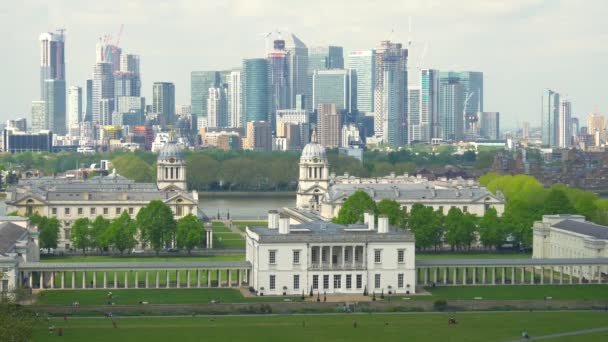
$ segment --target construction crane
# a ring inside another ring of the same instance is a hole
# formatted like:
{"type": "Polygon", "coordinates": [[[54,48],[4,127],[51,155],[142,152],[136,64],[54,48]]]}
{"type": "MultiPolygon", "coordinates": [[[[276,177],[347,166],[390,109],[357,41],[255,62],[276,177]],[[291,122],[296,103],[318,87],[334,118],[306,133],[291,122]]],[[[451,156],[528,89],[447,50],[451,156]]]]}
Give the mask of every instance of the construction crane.
{"type": "Polygon", "coordinates": [[[120,41],[122,34],[124,26],[124,24],[121,24],[119,31],[116,38],[116,41],[113,45],[111,40],[112,40],[110,35],[105,35],[104,38],[104,51],[105,61],[108,62],[112,63],[119,62],[113,60],[113,56],[116,56],[118,49],[118,45],[120,41]]]}
{"type": "Polygon", "coordinates": [[[467,120],[468,122],[466,111],[467,113],[467,105],[472,96],[474,95],[475,91],[474,91],[467,93],[467,94],[464,101],[463,108],[463,112],[462,119],[464,123],[463,127],[465,128],[463,130],[466,134],[467,128],[468,130],[467,124],[467,120]]]}

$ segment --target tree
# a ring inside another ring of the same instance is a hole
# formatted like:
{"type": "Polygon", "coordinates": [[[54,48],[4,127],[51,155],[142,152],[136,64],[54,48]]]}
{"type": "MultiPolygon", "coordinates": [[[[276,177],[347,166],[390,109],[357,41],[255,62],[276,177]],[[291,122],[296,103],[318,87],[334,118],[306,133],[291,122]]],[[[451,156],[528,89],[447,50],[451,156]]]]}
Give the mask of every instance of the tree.
{"type": "Polygon", "coordinates": [[[46,248],[49,253],[51,248],[57,248],[60,228],[60,222],[55,218],[50,218],[42,216],[37,220],[31,220],[37,222],[39,234],[39,242],[41,248],[46,248]]]}
{"type": "Polygon", "coordinates": [[[389,224],[400,227],[401,228],[405,228],[406,224],[406,214],[401,208],[400,204],[394,200],[390,199],[382,199],[377,205],[377,210],[379,215],[386,215],[389,219],[389,224]]]}
{"type": "Polygon", "coordinates": [[[91,247],[91,224],[88,218],[78,218],[74,223],[71,228],[69,238],[73,245],[77,249],[82,249],[85,254],[87,248],[91,247]]]}
{"type": "Polygon", "coordinates": [[[564,190],[560,189],[556,187],[552,187],[544,203],[543,210],[543,214],[572,214],[576,212],[575,208],[573,207],[564,190]]]}
{"type": "Polygon", "coordinates": [[[506,235],[505,231],[501,225],[500,219],[498,217],[496,209],[492,208],[488,208],[483,216],[479,222],[478,229],[480,240],[483,245],[487,247],[491,247],[498,248],[506,239],[506,235]]]}
{"type": "Polygon", "coordinates": [[[470,214],[464,214],[458,207],[452,207],[449,211],[445,219],[445,239],[447,243],[451,245],[452,248],[461,249],[466,247],[470,247],[471,243],[475,240],[475,229],[474,216],[470,214]]]}
{"type": "MultiPolygon", "coordinates": [[[[34,323],[34,318],[32,313],[28,308],[15,302],[13,293],[2,293],[0,296],[0,341],[15,342],[30,341],[33,331],[34,323]]],[[[0,272],[0,281],[4,274],[0,272]]]]}
{"type": "Polygon", "coordinates": [[[376,202],[365,192],[360,190],[354,193],[346,199],[339,211],[338,215],[334,220],[335,223],[342,224],[350,224],[364,221],[364,212],[368,211],[377,212],[376,202]]]}
{"type": "Polygon", "coordinates": [[[131,218],[125,210],[118,218],[117,218],[112,221],[108,230],[109,238],[109,242],[112,247],[120,251],[121,255],[127,250],[132,249],[137,243],[135,236],[137,229],[136,223],[131,218]]]}
{"type": "Polygon", "coordinates": [[[432,207],[428,207],[416,202],[412,207],[407,222],[409,229],[414,233],[416,240],[416,246],[422,249],[433,247],[437,248],[441,243],[443,232],[442,222],[443,220],[443,215],[440,210],[434,211],[432,207]]]}
{"type": "Polygon", "coordinates": [[[109,231],[110,221],[106,219],[99,215],[90,224],[91,228],[90,241],[92,248],[97,248],[101,252],[109,248],[110,246],[109,237],[109,231]]]}
{"type": "Polygon", "coordinates": [[[176,223],[171,210],[165,203],[159,200],[155,200],[150,202],[147,206],[141,209],[138,213],[136,218],[137,226],[139,229],[142,240],[148,242],[158,255],[160,250],[167,244],[172,242],[176,227],[176,223]]]}
{"type": "Polygon", "coordinates": [[[177,225],[176,239],[177,247],[185,249],[190,253],[192,249],[202,244],[203,229],[201,225],[196,216],[190,214],[178,220],[177,225]]]}

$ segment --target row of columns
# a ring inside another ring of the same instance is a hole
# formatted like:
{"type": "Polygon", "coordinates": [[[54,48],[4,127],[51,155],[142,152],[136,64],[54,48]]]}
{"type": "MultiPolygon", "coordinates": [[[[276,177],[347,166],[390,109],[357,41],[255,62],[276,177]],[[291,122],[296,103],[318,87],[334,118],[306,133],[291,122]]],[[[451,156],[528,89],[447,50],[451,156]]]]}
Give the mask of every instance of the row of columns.
{"type": "Polygon", "coordinates": [[[337,246],[333,245],[329,246],[321,245],[316,246],[311,246],[309,256],[309,265],[312,265],[317,268],[321,266],[334,267],[343,269],[347,267],[349,268],[363,265],[364,264],[363,260],[366,260],[366,250],[363,245],[339,245],[337,246]],[[333,256],[336,255],[338,260],[336,264],[333,263],[333,256]],[[313,250],[317,260],[313,260],[313,250]],[[326,255],[326,261],[323,261],[324,252],[326,255]]]}
{"type": "Polygon", "coordinates": [[[584,278],[589,283],[603,283],[602,276],[602,266],[592,265],[561,265],[559,266],[534,266],[530,267],[522,266],[470,266],[465,267],[461,266],[417,267],[417,283],[423,285],[437,284],[442,285],[446,285],[450,284],[455,285],[502,285],[506,284],[507,277],[510,272],[510,284],[582,284],[584,278]],[[516,275],[516,269],[519,269],[519,282],[517,282],[516,275]],[[471,273],[471,280],[469,281],[467,273],[470,269],[471,273]],[[545,276],[545,271],[551,271],[551,276],[545,276]],[[531,273],[526,283],[526,272],[531,273]],[[584,271],[586,267],[586,277],[584,277],[584,271]],[[479,269],[482,274],[477,274],[479,269]],[[537,281],[537,271],[539,276],[537,281]]]}
{"type": "MultiPolygon", "coordinates": [[[[175,270],[175,288],[180,288],[225,287],[229,288],[249,284],[249,269],[197,269],[195,270],[175,270]],[[186,279],[186,283],[181,283],[181,272],[185,272],[186,279]],[[227,279],[222,279],[222,273],[227,272],[227,279]],[[212,283],[212,276],[215,272],[216,283],[212,283]],[[200,280],[204,274],[206,278],[206,284],[200,280]],[[236,272],[236,279],[233,279],[233,272],[236,272]],[[193,276],[196,281],[193,281],[193,276]]],[[[77,271],[32,271],[29,277],[29,287],[34,289],[34,272],[38,273],[39,281],[38,288],[42,289],[45,288],[45,281],[49,282],[46,287],[52,289],[56,288],[61,289],[66,289],[66,273],[71,273],[71,289],[76,289],[76,275],[77,271]],[[59,286],[55,287],[56,276],[60,276],[60,282],[59,286]]],[[[145,271],[134,271],[134,281],[133,288],[143,288],[147,289],[152,288],[171,288],[171,283],[170,278],[172,271],[168,270],[162,270],[149,271],[145,271]],[[161,272],[165,272],[165,283],[161,285],[160,278],[161,272]],[[141,272],[144,276],[143,287],[140,287],[139,276],[141,272]],[[153,283],[150,282],[150,273],[152,273],[153,283]]],[[[123,284],[118,283],[118,275],[119,271],[99,271],[103,273],[103,281],[100,287],[97,286],[97,271],[92,271],[92,278],[89,283],[92,287],[87,287],[86,271],[78,271],[82,273],[81,288],[105,289],[110,288],[116,289],[121,288],[129,288],[129,271],[124,271],[124,277],[123,284]],[[108,272],[113,274],[113,284],[108,284],[108,272]]]]}

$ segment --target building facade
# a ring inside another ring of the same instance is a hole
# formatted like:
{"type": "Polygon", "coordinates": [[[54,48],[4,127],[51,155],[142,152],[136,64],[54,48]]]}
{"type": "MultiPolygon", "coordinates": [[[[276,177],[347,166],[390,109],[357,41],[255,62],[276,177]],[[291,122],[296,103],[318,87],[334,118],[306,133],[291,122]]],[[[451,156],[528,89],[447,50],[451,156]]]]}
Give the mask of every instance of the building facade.
{"type": "Polygon", "coordinates": [[[71,126],[78,125],[82,120],[83,111],[82,102],[82,87],[75,86],[71,86],[68,90],[68,107],[67,105],[68,113],[68,127],[73,127],[71,126]]]}
{"type": "Polygon", "coordinates": [[[152,108],[153,112],[159,115],[161,124],[165,126],[171,125],[175,123],[175,87],[173,83],[167,82],[155,82],[153,85],[153,99],[152,108]]]}
{"type": "Polygon", "coordinates": [[[366,214],[366,224],[352,225],[340,225],[323,221],[314,221],[291,226],[289,218],[279,216],[278,212],[270,212],[268,227],[246,227],[246,259],[252,266],[250,280],[250,284],[258,294],[268,295],[349,294],[415,294],[416,275],[415,268],[415,241],[411,233],[389,227],[388,217],[378,217],[378,226],[374,227],[374,216],[366,214]]]}
{"type": "Polygon", "coordinates": [[[421,86],[420,95],[420,118],[418,126],[421,132],[420,136],[420,140],[424,142],[429,142],[434,138],[438,138],[440,130],[439,123],[439,71],[434,69],[423,69],[420,73],[420,82],[421,86]]]}
{"type": "Polygon", "coordinates": [[[207,101],[209,92],[208,88],[217,88],[220,84],[220,79],[219,72],[215,71],[191,71],[191,104],[193,129],[196,130],[199,117],[200,118],[207,118],[207,101]]]}
{"type": "Polygon", "coordinates": [[[478,113],[480,124],[480,133],[481,137],[492,140],[496,140],[500,139],[500,112],[482,112],[478,113]]]}
{"type": "Polygon", "coordinates": [[[361,115],[365,115],[372,116],[374,111],[374,89],[376,74],[376,58],[374,50],[362,50],[360,51],[354,51],[349,53],[347,59],[347,68],[352,71],[351,75],[353,79],[354,87],[356,94],[356,108],[361,115]]]}
{"type": "Polygon", "coordinates": [[[342,69],[335,69],[333,70],[328,70],[314,71],[312,79],[313,83],[312,94],[312,100],[313,108],[317,109],[320,104],[335,104],[338,111],[343,112],[350,113],[353,107],[352,102],[353,101],[352,96],[350,76],[350,71],[342,69]]]}
{"type": "Polygon", "coordinates": [[[421,86],[409,86],[408,89],[408,142],[412,143],[413,142],[422,140],[422,134],[420,118],[421,94],[421,86]]]}
{"type": "Polygon", "coordinates": [[[269,65],[267,60],[262,58],[248,59],[243,60],[243,65],[241,78],[242,100],[242,112],[244,127],[248,122],[255,121],[268,121],[270,108],[269,93],[269,65]]]}
{"type": "Polygon", "coordinates": [[[40,250],[37,228],[30,224],[29,219],[16,216],[0,216],[0,256],[0,294],[3,295],[7,292],[16,289],[17,285],[27,283],[27,278],[21,279],[18,270],[19,264],[26,263],[39,262],[40,258],[39,256],[40,250]]]}
{"type": "Polygon", "coordinates": [[[331,148],[335,148],[340,147],[341,142],[342,118],[341,114],[339,113],[336,105],[332,103],[328,104],[320,103],[317,109],[317,123],[319,144],[324,147],[331,148]]]}
{"type": "Polygon", "coordinates": [[[541,116],[541,120],[542,142],[543,146],[552,147],[558,147],[559,117],[559,112],[560,94],[549,89],[544,89],[542,97],[541,116]]]}

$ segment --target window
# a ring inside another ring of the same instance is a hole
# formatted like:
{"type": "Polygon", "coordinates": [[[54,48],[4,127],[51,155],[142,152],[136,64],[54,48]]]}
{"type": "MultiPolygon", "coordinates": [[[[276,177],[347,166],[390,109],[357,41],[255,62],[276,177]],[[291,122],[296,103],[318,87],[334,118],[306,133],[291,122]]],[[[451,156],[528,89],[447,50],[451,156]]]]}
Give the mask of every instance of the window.
{"type": "Polygon", "coordinates": [[[357,274],[356,277],[356,287],[357,289],[361,289],[362,287],[362,276],[361,274],[357,274]]]}
{"type": "Polygon", "coordinates": [[[398,263],[404,263],[405,261],[405,250],[403,249],[399,249],[398,252],[398,263]]]}
{"type": "Polygon", "coordinates": [[[381,254],[382,250],[378,249],[374,250],[374,262],[377,263],[381,263],[381,254]]]}
{"type": "Polygon", "coordinates": [[[328,289],[329,287],[329,275],[323,275],[323,289],[328,289]]]}
{"type": "Polygon", "coordinates": [[[293,264],[300,264],[300,250],[293,250],[293,264]]]}
{"type": "Polygon", "coordinates": [[[379,274],[375,274],[374,281],[374,288],[381,288],[381,275],[379,274]]]}
{"type": "Polygon", "coordinates": [[[57,208],[53,208],[51,209],[52,215],[56,215],[57,213],[57,208]]]}
{"type": "Polygon", "coordinates": [[[299,279],[299,275],[294,275],[293,278],[293,288],[294,290],[298,290],[300,287],[299,279]]]}
{"type": "Polygon", "coordinates": [[[276,264],[276,250],[270,250],[269,253],[269,264],[273,265],[276,264]]]}
{"type": "Polygon", "coordinates": [[[348,274],[347,276],[346,274],[346,289],[351,289],[352,287],[352,275],[348,274]]]}
{"type": "Polygon", "coordinates": [[[64,229],[64,237],[65,239],[69,239],[70,235],[70,229],[64,229]]]}
{"type": "Polygon", "coordinates": [[[129,209],[128,207],[128,212],[131,216],[134,212],[134,209],[131,207],[129,209]]]}
{"type": "Polygon", "coordinates": [[[116,210],[116,215],[120,215],[121,213],[121,209],[122,208],[118,207],[114,210],[116,210]]]}
{"type": "Polygon", "coordinates": [[[403,273],[399,273],[398,276],[397,287],[399,288],[403,288],[404,286],[404,275],[403,273]]]}
{"type": "Polygon", "coordinates": [[[70,215],[70,208],[64,208],[64,214],[66,215],[70,215]]]}
{"type": "Polygon", "coordinates": [[[276,276],[274,275],[270,275],[269,280],[269,286],[270,290],[272,290],[276,289],[276,276]]]}
{"type": "Polygon", "coordinates": [[[318,289],[319,285],[319,276],[317,275],[313,275],[313,285],[312,283],[313,289],[318,289]]]}
{"type": "Polygon", "coordinates": [[[317,263],[319,262],[318,257],[318,248],[311,248],[311,258],[313,263],[317,263]]]}
{"type": "Polygon", "coordinates": [[[82,215],[83,213],[83,208],[78,208],[77,211],[78,215],[82,215]]]}
{"type": "Polygon", "coordinates": [[[94,208],[90,208],[90,213],[91,215],[95,215],[96,213],[96,208],[92,207],[94,208]]]}
{"type": "Polygon", "coordinates": [[[334,289],[340,289],[341,287],[341,275],[334,275],[334,289]]]}
{"type": "Polygon", "coordinates": [[[328,250],[323,247],[321,247],[321,259],[322,263],[326,263],[328,262],[328,258],[327,254],[328,250]]]}
{"type": "Polygon", "coordinates": [[[108,208],[103,208],[103,214],[106,215],[107,215],[109,211],[108,208]]]}
{"type": "Polygon", "coordinates": [[[468,206],[463,206],[463,210],[462,211],[463,213],[467,213],[468,211],[468,206]]]}
{"type": "Polygon", "coordinates": [[[176,216],[183,216],[183,206],[179,205],[177,205],[176,208],[176,216]]]}

